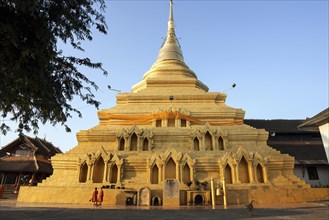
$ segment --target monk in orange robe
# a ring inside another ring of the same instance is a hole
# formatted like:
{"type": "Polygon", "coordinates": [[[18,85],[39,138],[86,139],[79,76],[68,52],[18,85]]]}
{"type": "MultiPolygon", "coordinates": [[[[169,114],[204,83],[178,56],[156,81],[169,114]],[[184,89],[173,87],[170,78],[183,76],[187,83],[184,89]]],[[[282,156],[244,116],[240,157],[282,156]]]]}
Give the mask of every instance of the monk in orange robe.
{"type": "Polygon", "coordinates": [[[93,193],[92,196],[92,197],[90,201],[91,201],[95,204],[93,205],[97,205],[98,192],[96,187],[93,193]]]}
{"type": "Polygon", "coordinates": [[[102,205],[104,195],[103,188],[102,186],[99,192],[98,199],[98,205],[102,205]]]}

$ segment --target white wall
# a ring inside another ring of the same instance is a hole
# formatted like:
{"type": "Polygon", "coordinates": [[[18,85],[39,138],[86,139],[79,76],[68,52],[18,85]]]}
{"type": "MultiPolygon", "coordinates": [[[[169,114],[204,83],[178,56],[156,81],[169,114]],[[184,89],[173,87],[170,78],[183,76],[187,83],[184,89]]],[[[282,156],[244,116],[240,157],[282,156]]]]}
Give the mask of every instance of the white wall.
{"type": "Polygon", "coordinates": [[[323,186],[321,187],[329,186],[329,167],[328,165],[324,165],[320,166],[314,165],[317,169],[319,180],[309,180],[309,178],[307,168],[305,165],[303,170],[303,166],[304,165],[295,165],[294,172],[294,174],[307,183],[313,186],[323,186]],[[304,178],[303,176],[303,172],[304,170],[304,178]]]}
{"type": "Polygon", "coordinates": [[[328,162],[329,160],[329,123],[327,123],[321,126],[319,126],[320,133],[321,133],[322,140],[325,150],[328,162]]]}

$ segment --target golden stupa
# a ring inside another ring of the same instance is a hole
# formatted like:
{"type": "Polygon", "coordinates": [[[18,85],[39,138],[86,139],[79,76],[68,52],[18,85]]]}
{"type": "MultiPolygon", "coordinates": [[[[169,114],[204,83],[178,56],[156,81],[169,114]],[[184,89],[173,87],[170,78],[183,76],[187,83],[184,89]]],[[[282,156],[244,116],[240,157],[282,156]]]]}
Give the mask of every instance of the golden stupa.
{"type": "Polygon", "coordinates": [[[133,86],[131,93],[119,93],[116,98],[116,106],[98,112],[99,124],[92,128],[77,133],[78,145],[64,154],[58,154],[52,158],[54,174],[35,187],[21,187],[17,202],[66,203],[88,203],[94,188],[104,186],[104,204],[119,205],[152,205],[173,206],[203,204],[220,205],[224,203],[231,204],[243,204],[253,200],[257,203],[301,202],[309,199],[305,190],[312,190],[308,184],[294,176],[294,158],[286,154],[283,154],[267,145],[268,133],[262,129],[256,129],[243,123],[245,111],[225,105],[226,94],[219,92],[208,92],[208,87],[199,80],[196,75],[185,63],[181,49],[175,34],[172,1],[170,1],[170,11],[167,36],[156,61],[140,82],[133,86]]]}

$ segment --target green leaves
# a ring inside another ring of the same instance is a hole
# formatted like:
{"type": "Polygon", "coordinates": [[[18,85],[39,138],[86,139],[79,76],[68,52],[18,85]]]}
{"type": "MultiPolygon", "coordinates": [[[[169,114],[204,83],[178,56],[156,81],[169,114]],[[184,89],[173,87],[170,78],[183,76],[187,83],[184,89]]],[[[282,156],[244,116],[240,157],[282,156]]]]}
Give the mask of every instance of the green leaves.
{"type": "MultiPolygon", "coordinates": [[[[31,131],[37,133],[39,123],[49,122],[54,125],[58,123],[64,125],[66,130],[71,131],[65,123],[73,111],[81,117],[81,113],[75,108],[69,104],[74,97],[78,97],[87,103],[98,108],[99,103],[91,91],[98,89],[97,85],[78,70],[78,66],[84,66],[102,71],[104,75],[108,75],[101,63],[93,62],[88,58],[81,58],[70,56],[63,56],[57,45],[58,39],[70,43],[74,49],[84,51],[81,45],[81,41],[93,39],[91,29],[94,25],[99,32],[106,34],[107,28],[104,15],[105,2],[101,0],[33,0],[26,1],[16,0],[1,0],[0,7],[0,104],[1,117],[5,118],[11,116],[10,120],[17,121],[19,125],[15,128],[18,132],[31,131]]],[[[5,134],[11,129],[4,122],[0,127],[1,132],[5,134]]]]}

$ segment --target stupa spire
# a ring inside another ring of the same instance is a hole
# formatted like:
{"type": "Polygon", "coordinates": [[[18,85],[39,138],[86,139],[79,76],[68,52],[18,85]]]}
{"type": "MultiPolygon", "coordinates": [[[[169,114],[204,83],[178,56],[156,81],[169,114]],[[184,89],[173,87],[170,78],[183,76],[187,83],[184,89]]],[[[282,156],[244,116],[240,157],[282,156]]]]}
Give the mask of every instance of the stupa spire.
{"type": "Polygon", "coordinates": [[[168,24],[168,29],[165,41],[162,46],[159,52],[158,57],[156,61],[175,59],[184,62],[183,54],[181,49],[177,38],[175,34],[174,20],[173,15],[173,2],[174,1],[170,0],[170,8],[168,24]]]}

